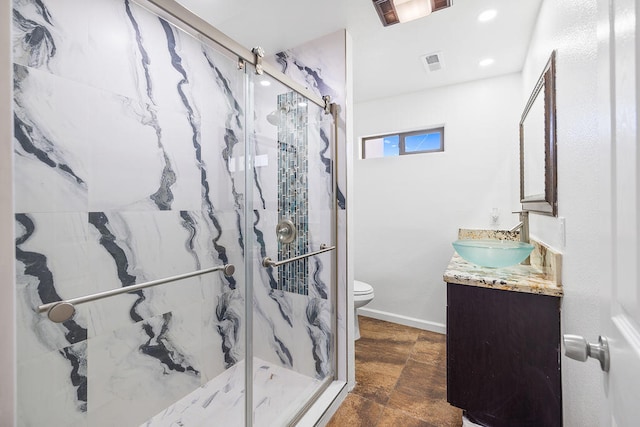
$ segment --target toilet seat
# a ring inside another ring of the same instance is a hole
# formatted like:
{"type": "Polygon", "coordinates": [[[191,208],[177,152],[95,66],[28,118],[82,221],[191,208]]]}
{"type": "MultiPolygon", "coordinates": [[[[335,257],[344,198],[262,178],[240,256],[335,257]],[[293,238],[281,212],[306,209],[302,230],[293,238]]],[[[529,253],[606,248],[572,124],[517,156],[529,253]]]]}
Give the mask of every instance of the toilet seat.
{"type": "Polygon", "coordinates": [[[360,338],[360,332],[358,318],[358,310],[366,305],[371,302],[374,298],[374,290],[372,286],[367,283],[356,280],[354,280],[353,303],[354,301],[354,339],[356,340],[360,338]]]}
{"type": "Polygon", "coordinates": [[[354,296],[361,297],[369,295],[373,295],[374,291],[372,287],[372,286],[367,283],[356,280],[354,280],[354,296]]]}

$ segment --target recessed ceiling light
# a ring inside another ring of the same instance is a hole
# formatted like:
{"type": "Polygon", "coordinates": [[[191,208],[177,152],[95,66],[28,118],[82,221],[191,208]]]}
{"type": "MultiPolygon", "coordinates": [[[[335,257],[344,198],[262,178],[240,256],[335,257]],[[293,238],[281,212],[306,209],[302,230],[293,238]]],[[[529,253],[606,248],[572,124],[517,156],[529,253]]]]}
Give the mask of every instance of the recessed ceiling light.
{"type": "Polygon", "coordinates": [[[494,9],[490,9],[481,13],[478,17],[478,21],[482,22],[486,22],[491,20],[495,18],[498,12],[494,9]]]}
{"type": "Polygon", "coordinates": [[[260,83],[262,86],[266,87],[271,85],[271,82],[268,80],[261,80],[260,83]]]}
{"type": "Polygon", "coordinates": [[[400,23],[404,23],[429,15],[432,11],[431,0],[393,0],[393,1],[400,23]]]}
{"type": "Polygon", "coordinates": [[[484,67],[491,65],[494,63],[494,59],[492,58],[484,58],[486,59],[482,59],[479,63],[479,66],[484,67]]]}
{"type": "Polygon", "coordinates": [[[373,0],[373,4],[384,26],[395,25],[393,24],[408,22],[428,15],[433,12],[447,8],[451,6],[452,0],[373,0]]]}

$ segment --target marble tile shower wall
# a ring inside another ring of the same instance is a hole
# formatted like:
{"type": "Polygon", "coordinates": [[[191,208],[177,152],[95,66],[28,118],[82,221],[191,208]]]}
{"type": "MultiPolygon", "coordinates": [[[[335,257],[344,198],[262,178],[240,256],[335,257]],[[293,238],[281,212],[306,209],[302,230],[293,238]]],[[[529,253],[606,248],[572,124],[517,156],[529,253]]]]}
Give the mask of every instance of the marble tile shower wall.
{"type": "MultiPolygon", "coordinates": [[[[309,154],[310,162],[318,158],[315,154],[320,154],[320,163],[310,163],[309,188],[314,189],[321,188],[331,199],[335,196],[337,203],[337,239],[328,231],[320,240],[312,242],[312,249],[318,249],[320,243],[336,244],[338,253],[337,272],[337,293],[336,300],[337,323],[335,332],[346,337],[346,318],[342,315],[347,312],[347,250],[347,171],[346,160],[350,154],[347,148],[347,111],[346,107],[347,89],[346,72],[347,44],[347,36],[345,31],[338,31],[292,49],[278,53],[269,60],[284,73],[320,96],[329,95],[340,107],[338,122],[337,149],[338,158],[334,159],[330,142],[333,138],[333,128],[324,124],[317,127],[318,131],[312,131],[308,134],[314,139],[310,140],[309,154]],[[337,181],[335,195],[332,186],[332,182],[326,180],[326,174],[330,174],[335,166],[337,181]]],[[[311,197],[309,201],[310,224],[319,224],[326,223],[323,217],[323,207],[315,197],[311,197]]],[[[347,362],[346,345],[337,349],[337,369],[341,372],[347,372],[347,362]]],[[[317,264],[314,259],[312,263],[312,278],[319,267],[327,269],[328,265],[317,264]]],[[[312,295],[324,295],[325,290],[318,290],[312,283],[309,290],[312,295]]],[[[310,119],[310,123],[321,123],[322,119],[316,116],[310,119]]],[[[330,287],[326,292],[333,292],[330,287]]]]}
{"type": "Polygon", "coordinates": [[[14,0],[14,76],[15,183],[18,337],[18,417],[21,425],[131,425],[143,421],[244,358],[243,206],[244,172],[230,172],[226,158],[243,154],[243,83],[234,60],[214,51],[128,0],[14,0]],[[239,267],[232,279],[216,273],[79,306],[76,317],[59,325],[34,312],[38,305],[218,265],[228,261],[239,267]]]}
{"type": "MultiPolygon", "coordinates": [[[[290,168],[282,171],[279,164],[279,142],[284,134],[279,135],[277,126],[266,124],[257,127],[256,144],[256,156],[267,156],[269,163],[254,170],[262,187],[259,193],[254,192],[254,212],[261,225],[260,231],[255,229],[258,245],[255,249],[253,276],[254,291],[253,349],[255,357],[315,378],[322,379],[333,374],[334,370],[332,366],[333,338],[331,317],[335,310],[331,304],[334,261],[332,252],[308,258],[308,286],[306,295],[290,291],[301,288],[302,280],[283,287],[279,285],[279,268],[262,268],[261,261],[265,255],[276,259],[280,250],[276,234],[276,226],[279,220],[279,190],[285,185],[281,180],[281,171],[288,177],[294,176],[290,168]]],[[[307,250],[317,250],[322,243],[331,244],[334,240],[332,207],[331,170],[325,167],[325,162],[330,156],[330,141],[321,136],[330,132],[332,122],[320,107],[309,103],[307,107],[307,123],[303,130],[307,153],[307,192],[306,202],[308,206],[307,229],[307,250]]],[[[264,119],[271,111],[278,109],[278,98],[267,99],[256,96],[256,115],[264,119]]],[[[279,96],[290,92],[288,88],[282,87],[279,96]]],[[[300,229],[300,218],[291,218],[300,229]]]]}

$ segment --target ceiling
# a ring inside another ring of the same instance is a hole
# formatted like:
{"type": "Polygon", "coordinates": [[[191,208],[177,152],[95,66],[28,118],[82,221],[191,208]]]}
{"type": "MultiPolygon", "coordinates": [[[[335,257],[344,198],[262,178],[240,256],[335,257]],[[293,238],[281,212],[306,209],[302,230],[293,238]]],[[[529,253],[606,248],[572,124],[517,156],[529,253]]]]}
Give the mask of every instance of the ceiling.
{"type": "Polygon", "coordinates": [[[415,21],[383,27],[370,0],[177,0],[245,47],[263,46],[268,55],[291,48],[343,28],[348,29],[353,41],[354,103],[385,97],[521,71],[540,5],[542,0],[452,0],[452,6],[415,21]],[[435,52],[441,52],[444,68],[435,72],[427,72],[421,61],[421,56],[435,52]],[[486,9],[495,9],[499,14],[491,21],[483,23],[476,18],[486,9]],[[493,57],[494,64],[484,67],[479,66],[479,60],[493,57]]]}

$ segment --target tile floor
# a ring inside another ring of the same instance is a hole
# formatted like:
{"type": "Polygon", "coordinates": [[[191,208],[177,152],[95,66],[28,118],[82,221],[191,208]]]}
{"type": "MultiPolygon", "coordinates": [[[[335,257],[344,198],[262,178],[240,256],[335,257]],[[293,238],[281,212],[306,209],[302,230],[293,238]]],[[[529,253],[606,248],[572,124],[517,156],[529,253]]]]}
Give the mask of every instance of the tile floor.
{"type": "Polygon", "coordinates": [[[357,426],[370,427],[427,427],[462,426],[462,411],[446,402],[446,340],[444,335],[360,316],[361,339],[355,343],[356,361],[356,387],[347,397],[329,423],[328,427],[353,427],[357,426]]]}

